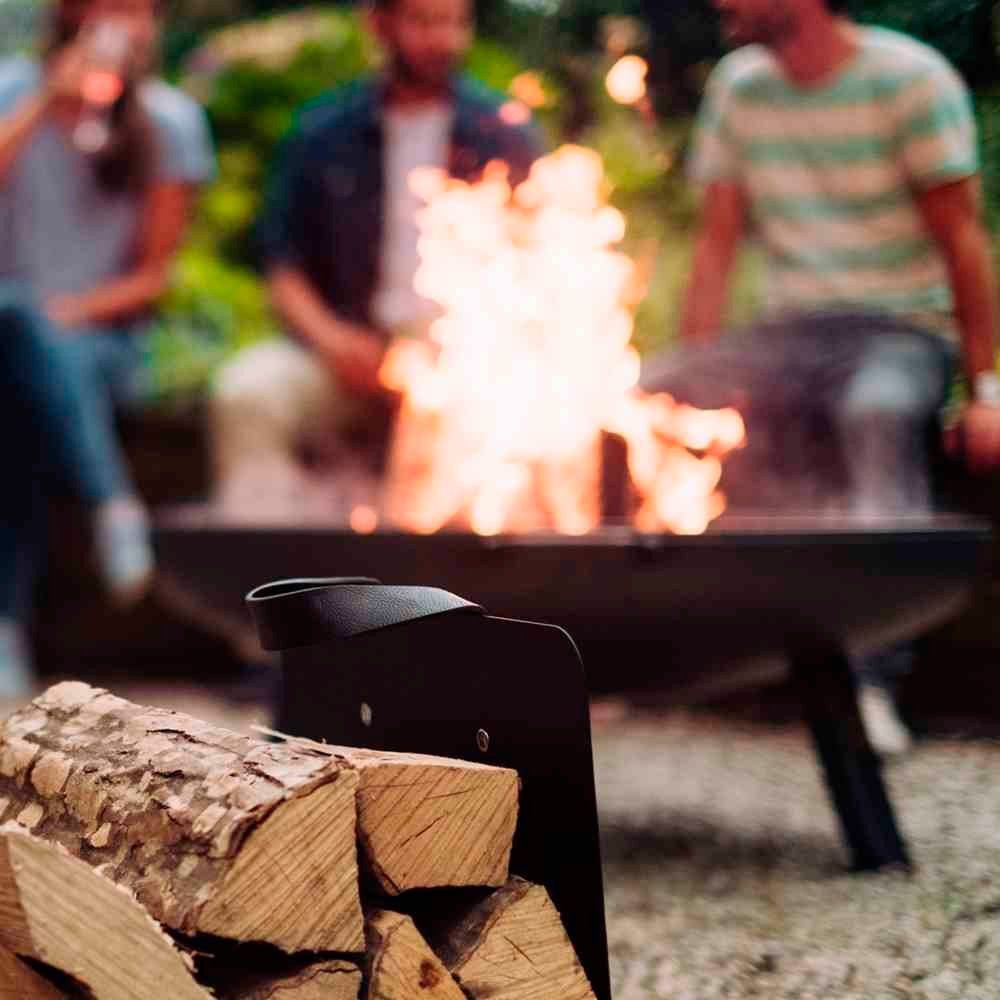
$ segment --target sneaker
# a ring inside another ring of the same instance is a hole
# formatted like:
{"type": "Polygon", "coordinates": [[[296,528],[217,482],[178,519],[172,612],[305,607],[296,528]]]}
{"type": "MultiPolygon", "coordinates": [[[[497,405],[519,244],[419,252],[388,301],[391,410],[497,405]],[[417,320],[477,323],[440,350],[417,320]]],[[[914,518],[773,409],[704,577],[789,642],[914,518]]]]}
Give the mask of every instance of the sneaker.
{"type": "Polygon", "coordinates": [[[858,704],[862,720],[871,746],[882,757],[896,757],[906,754],[912,747],[912,736],[899,715],[893,699],[889,692],[883,688],[868,684],[861,684],[858,691],[858,704]]]}
{"type": "Polygon", "coordinates": [[[0,700],[25,700],[32,695],[34,687],[34,676],[23,628],[13,620],[0,618],[0,700]]]}
{"type": "Polygon", "coordinates": [[[132,496],[106,501],[96,509],[94,537],[98,568],[108,590],[116,602],[125,605],[134,604],[144,596],[152,581],[154,562],[148,519],[144,506],[132,496]]]}

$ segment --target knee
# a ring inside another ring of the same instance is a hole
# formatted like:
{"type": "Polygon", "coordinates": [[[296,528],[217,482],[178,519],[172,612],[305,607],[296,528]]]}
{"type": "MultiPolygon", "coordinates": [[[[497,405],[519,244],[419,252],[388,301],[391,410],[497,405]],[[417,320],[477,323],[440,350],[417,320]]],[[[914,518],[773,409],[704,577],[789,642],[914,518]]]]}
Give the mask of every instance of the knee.
{"type": "Polygon", "coordinates": [[[280,346],[267,343],[245,349],[221,367],[214,378],[210,398],[210,408],[214,421],[228,425],[246,420],[286,422],[287,411],[295,406],[295,393],[291,386],[280,346]]]}
{"type": "Polygon", "coordinates": [[[863,379],[850,388],[838,408],[838,418],[840,423],[849,427],[866,427],[884,425],[919,425],[930,419],[936,407],[917,383],[901,372],[884,372],[877,378],[863,379]]]}

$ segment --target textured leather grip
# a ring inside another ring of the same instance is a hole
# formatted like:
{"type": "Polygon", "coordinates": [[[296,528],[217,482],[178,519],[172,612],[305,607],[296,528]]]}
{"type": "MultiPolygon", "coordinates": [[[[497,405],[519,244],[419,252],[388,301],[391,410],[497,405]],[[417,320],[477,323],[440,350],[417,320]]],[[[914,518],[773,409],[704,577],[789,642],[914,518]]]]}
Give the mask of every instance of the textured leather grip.
{"type": "Polygon", "coordinates": [[[359,577],[286,579],[262,585],[247,593],[246,601],[255,621],[262,646],[268,650],[284,650],[329,639],[344,639],[423,618],[454,612],[484,613],[481,607],[441,589],[421,586],[388,586],[374,579],[359,577]]]}

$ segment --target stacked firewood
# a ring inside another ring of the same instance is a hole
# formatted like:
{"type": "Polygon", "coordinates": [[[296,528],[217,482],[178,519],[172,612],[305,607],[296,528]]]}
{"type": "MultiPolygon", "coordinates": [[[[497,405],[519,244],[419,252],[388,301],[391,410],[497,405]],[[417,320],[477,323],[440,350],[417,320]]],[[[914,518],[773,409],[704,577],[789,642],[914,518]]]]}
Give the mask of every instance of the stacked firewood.
{"type": "Polygon", "coordinates": [[[88,996],[103,1000],[237,1000],[408,1000],[469,1000],[583,1000],[594,996],[545,888],[509,877],[508,866],[518,807],[518,777],[514,771],[456,760],[346,748],[294,739],[264,741],[233,733],[171,711],[142,707],[80,682],[55,685],[3,724],[0,740],[0,997],[53,998],[88,996]]]}

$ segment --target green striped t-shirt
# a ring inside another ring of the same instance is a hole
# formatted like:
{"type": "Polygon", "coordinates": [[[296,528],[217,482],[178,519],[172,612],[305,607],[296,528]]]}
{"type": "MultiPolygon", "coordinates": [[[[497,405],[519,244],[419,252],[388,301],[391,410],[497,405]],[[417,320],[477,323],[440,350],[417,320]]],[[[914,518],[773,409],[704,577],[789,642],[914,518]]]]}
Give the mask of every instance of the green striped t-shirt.
{"type": "Polygon", "coordinates": [[[860,50],[830,84],[806,89],[788,81],[774,57],[762,46],[746,46],[723,59],[712,74],[698,119],[689,170],[697,182],[735,181],[747,192],[754,235],[764,249],[768,267],[766,303],[770,311],[858,306],[912,316],[945,330],[951,325],[952,301],[944,259],[925,228],[913,194],[925,188],[974,175],[978,169],[975,129],[969,93],[955,71],[932,49],[904,35],[881,28],[862,28],[860,50]]]}

